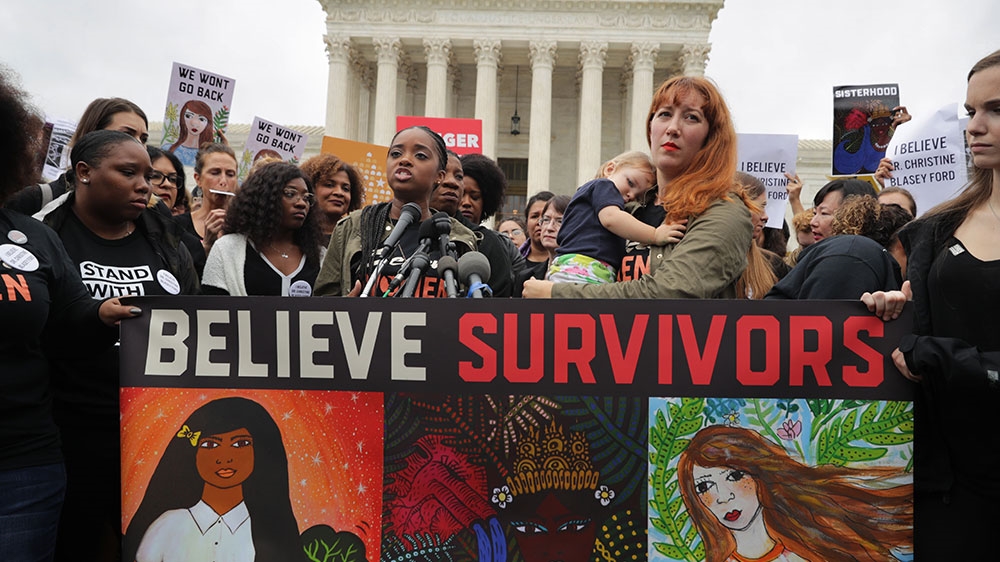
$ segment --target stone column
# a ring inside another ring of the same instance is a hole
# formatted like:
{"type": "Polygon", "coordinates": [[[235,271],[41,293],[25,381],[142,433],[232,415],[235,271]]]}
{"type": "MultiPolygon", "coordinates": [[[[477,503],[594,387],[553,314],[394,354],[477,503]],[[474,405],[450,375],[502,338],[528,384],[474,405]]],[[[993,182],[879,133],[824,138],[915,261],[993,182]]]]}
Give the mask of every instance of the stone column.
{"type": "Polygon", "coordinates": [[[557,41],[533,41],[528,44],[532,71],[531,100],[528,131],[529,143],[527,194],[529,198],[540,191],[549,190],[550,176],[551,141],[552,87],[553,66],[557,56],[557,41]]]}
{"type": "Polygon", "coordinates": [[[324,39],[329,63],[327,103],[325,134],[343,139],[347,133],[349,79],[350,68],[349,62],[351,43],[349,37],[340,35],[336,36],[326,35],[324,39]]]}
{"type": "Polygon", "coordinates": [[[362,78],[366,64],[355,49],[351,48],[349,52],[350,69],[348,73],[347,98],[347,104],[346,125],[344,138],[355,140],[361,140],[358,114],[361,106],[361,91],[364,87],[362,78]]]}
{"type": "Polygon", "coordinates": [[[358,134],[357,139],[369,143],[373,142],[371,128],[372,118],[373,95],[376,86],[375,81],[377,70],[374,63],[365,63],[363,66],[363,73],[359,80],[361,85],[359,90],[358,121],[358,134]]]}
{"type": "Polygon", "coordinates": [[[501,40],[474,40],[474,48],[477,64],[476,96],[474,117],[481,120],[483,137],[482,142],[483,154],[492,158],[496,159],[497,133],[497,75],[498,67],[501,57],[501,40]]]}
{"type": "MultiPolygon", "coordinates": [[[[411,76],[413,68],[410,58],[407,53],[401,52],[398,63],[397,71],[396,102],[396,115],[412,115],[411,76]]],[[[394,133],[395,131],[395,117],[393,121],[394,133]]]]}
{"type": "Polygon", "coordinates": [[[608,46],[607,42],[588,41],[581,43],[579,56],[582,73],[580,97],[580,106],[577,185],[581,185],[593,177],[595,172],[601,163],[601,140],[603,71],[608,46]]]}
{"type": "Polygon", "coordinates": [[[399,37],[374,37],[373,42],[377,56],[378,64],[376,92],[374,130],[372,136],[372,143],[382,145],[388,145],[395,131],[395,127],[397,95],[397,74],[401,44],[399,37]]]}
{"type": "Polygon", "coordinates": [[[458,102],[462,84],[462,72],[460,67],[457,63],[453,54],[449,61],[446,96],[446,108],[445,115],[450,116],[457,115],[458,109],[458,102]]]}
{"type": "Polygon", "coordinates": [[[622,135],[622,144],[628,149],[633,127],[631,120],[631,106],[629,102],[631,98],[633,75],[631,60],[626,60],[621,69],[618,86],[619,98],[622,102],[620,106],[619,117],[619,122],[623,125],[619,128],[622,135]]]}
{"type": "Polygon", "coordinates": [[[660,44],[651,42],[644,43],[633,43],[631,47],[632,76],[631,99],[631,114],[630,118],[631,132],[628,143],[629,149],[645,151],[649,149],[645,126],[649,108],[654,94],[654,86],[653,82],[654,68],[660,44]]]}
{"type": "Polygon", "coordinates": [[[446,117],[448,90],[448,66],[451,50],[451,43],[449,39],[423,39],[423,45],[427,60],[426,96],[424,115],[428,117],[446,117]]]}
{"type": "Polygon", "coordinates": [[[700,76],[704,75],[711,47],[707,42],[702,44],[687,44],[682,47],[681,52],[680,60],[682,67],[682,71],[685,76],[700,76]]]}

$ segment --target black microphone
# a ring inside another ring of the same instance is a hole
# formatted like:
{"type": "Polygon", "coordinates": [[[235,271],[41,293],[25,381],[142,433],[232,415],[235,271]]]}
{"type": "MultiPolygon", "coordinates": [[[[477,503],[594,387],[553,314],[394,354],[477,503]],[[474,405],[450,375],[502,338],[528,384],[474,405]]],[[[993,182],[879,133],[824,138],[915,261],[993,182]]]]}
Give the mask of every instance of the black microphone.
{"type": "Polygon", "coordinates": [[[405,285],[402,290],[400,296],[405,298],[413,296],[417,286],[423,276],[423,272],[430,264],[430,258],[425,252],[418,252],[413,255],[411,269],[405,285]]]}
{"type": "Polygon", "coordinates": [[[492,289],[482,280],[490,278],[491,270],[490,264],[486,256],[479,252],[474,251],[464,254],[459,261],[459,273],[461,278],[465,281],[468,288],[468,298],[483,298],[484,294],[492,296],[492,289]]]}
{"type": "Polygon", "coordinates": [[[438,260],[437,268],[439,276],[444,279],[447,298],[457,298],[457,284],[455,280],[455,276],[459,268],[458,261],[450,255],[445,255],[438,260]]]}
{"type": "Polygon", "coordinates": [[[448,256],[457,257],[450,243],[451,222],[451,218],[446,212],[438,212],[431,218],[434,224],[439,238],[440,250],[442,256],[448,256]]]}
{"type": "Polygon", "coordinates": [[[419,230],[419,235],[420,243],[416,251],[401,265],[397,274],[391,281],[385,293],[389,294],[403,283],[412,266],[414,260],[419,254],[427,255],[437,235],[437,230],[433,220],[428,220],[421,223],[419,230]]]}
{"type": "Polygon", "coordinates": [[[372,289],[377,281],[386,262],[387,256],[400,240],[408,226],[418,220],[422,213],[420,206],[414,202],[410,202],[403,206],[395,226],[376,253],[376,265],[367,282],[360,296],[363,297],[368,297],[372,289]]]}
{"type": "Polygon", "coordinates": [[[422,213],[421,209],[417,203],[411,202],[404,205],[401,210],[399,219],[387,238],[383,241],[378,257],[382,258],[397,244],[409,225],[415,222],[419,221],[422,213]]]}

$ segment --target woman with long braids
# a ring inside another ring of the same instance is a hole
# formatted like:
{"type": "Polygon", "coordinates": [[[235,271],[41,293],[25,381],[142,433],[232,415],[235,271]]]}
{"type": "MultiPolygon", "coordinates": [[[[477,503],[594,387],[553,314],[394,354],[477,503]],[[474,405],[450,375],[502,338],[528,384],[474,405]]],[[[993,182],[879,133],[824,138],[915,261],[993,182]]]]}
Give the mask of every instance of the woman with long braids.
{"type": "Polygon", "coordinates": [[[849,560],[862,561],[889,561],[912,552],[912,485],[891,483],[903,470],[887,467],[856,469],[828,465],[810,466],[793,459],[780,447],[750,429],[717,425],[703,428],[692,439],[678,461],[677,475],[683,502],[704,543],[706,562],[738,562],[760,560],[789,562],[849,560]]]}
{"type": "Polygon", "coordinates": [[[228,208],[223,236],[217,240],[207,260],[202,282],[203,292],[207,294],[293,296],[310,296],[315,278],[319,270],[320,237],[312,185],[298,167],[287,163],[275,162],[263,165],[250,175],[228,208]]]}
{"type": "MultiPolygon", "coordinates": [[[[351,213],[335,229],[315,287],[315,294],[340,296],[357,295],[376,269],[376,252],[392,230],[405,204],[414,203],[420,208],[420,222],[431,218],[429,202],[432,191],[446,177],[447,149],[441,136],[424,126],[416,126],[398,131],[391,141],[387,156],[388,183],[394,194],[391,202],[372,205],[351,213]]],[[[414,223],[409,226],[397,245],[391,251],[370,296],[383,296],[404,260],[415,252],[420,244],[420,224],[414,223]]],[[[477,249],[475,234],[455,219],[451,218],[450,240],[455,243],[459,254],[477,249]]],[[[444,283],[438,283],[437,273],[432,264],[413,296],[443,296],[445,292],[444,283]]],[[[441,255],[436,243],[431,246],[430,256],[433,265],[441,255]]]]}

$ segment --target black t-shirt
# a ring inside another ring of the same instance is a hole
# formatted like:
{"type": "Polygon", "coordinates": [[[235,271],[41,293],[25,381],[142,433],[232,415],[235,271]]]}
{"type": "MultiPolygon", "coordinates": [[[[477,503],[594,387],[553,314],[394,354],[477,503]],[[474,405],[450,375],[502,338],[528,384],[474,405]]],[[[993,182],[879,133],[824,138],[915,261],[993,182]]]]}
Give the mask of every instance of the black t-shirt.
{"type": "Polygon", "coordinates": [[[63,353],[93,348],[103,336],[105,345],[113,342],[113,332],[104,329],[97,316],[98,303],[89,297],[56,234],[42,223],[14,212],[0,210],[0,355],[2,362],[0,387],[0,470],[55,463],[61,460],[58,432],[52,419],[49,365],[43,352],[42,342],[49,336],[63,340],[63,353]]]}
{"type": "MultiPolygon", "coordinates": [[[[159,257],[143,233],[138,229],[120,240],[105,240],[87,229],[72,212],[67,218],[59,234],[88,292],[96,299],[144,295],[161,295],[176,294],[181,290],[177,278],[166,269],[164,261],[159,257]]],[[[74,432],[85,433],[89,431],[117,432],[118,424],[119,363],[118,350],[117,346],[106,351],[83,358],[60,359],[53,361],[53,372],[57,389],[54,414],[62,430],[67,437],[74,432]]],[[[76,441],[67,438],[67,447],[76,441]]],[[[117,446],[115,441],[108,446],[117,446]]]]}
{"type": "Polygon", "coordinates": [[[85,227],[75,215],[69,216],[60,234],[71,258],[78,266],[78,270],[88,290],[94,298],[100,298],[178,294],[180,288],[177,278],[165,268],[165,264],[142,233],[138,231],[118,240],[107,240],[98,236],[85,227]]]}
{"type": "MultiPolygon", "coordinates": [[[[638,242],[626,241],[625,255],[618,270],[617,281],[630,281],[638,279],[649,272],[649,246],[638,242]]],[[[646,224],[656,227],[662,224],[666,216],[666,212],[663,207],[652,203],[648,203],[644,206],[637,207],[631,212],[636,218],[646,224]]]]}
{"type": "Polygon", "coordinates": [[[998,329],[997,312],[1000,308],[1000,260],[982,261],[971,254],[958,239],[952,236],[945,247],[934,261],[929,273],[927,284],[931,296],[930,303],[935,336],[957,338],[976,346],[982,351],[1000,351],[1000,333],[998,329]]]}
{"type": "MultiPolygon", "coordinates": [[[[246,259],[244,267],[244,283],[248,296],[312,296],[315,280],[319,271],[318,264],[309,262],[303,255],[296,270],[290,275],[283,274],[260,254],[248,240],[246,251],[246,259]]],[[[225,290],[208,285],[203,284],[202,289],[205,294],[228,294],[225,290]]]]}
{"type": "MultiPolygon", "coordinates": [[[[373,288],[370,296],[382,297],[406,260],[415,253],[420,244],[418,223],[409,226],[381,271],[379,279],[373,288]]],[[[442,256],[436,240],[432,242],[429,266],[423,270],[423,275],[416,287],[413,296],[424,298],[442,298],[447,296],[444,282],[438,278],[437,261],[442,256]]],[[[397,288],[388,296],[395,296],[401,292],[406,283],[404,278],[397,288]]],[[[359,280],[352,274],[351,286],[359,280]]],[[[352,271],[357,271],[357,264],[352,262],[352,271]]],[[[361,279],[363,287],[368,279],[361,279]]],[[[359,253],[355,259],[360,259],[359,253]]],[[[456,284],[458,279],[456,274],[456,284]]]]}

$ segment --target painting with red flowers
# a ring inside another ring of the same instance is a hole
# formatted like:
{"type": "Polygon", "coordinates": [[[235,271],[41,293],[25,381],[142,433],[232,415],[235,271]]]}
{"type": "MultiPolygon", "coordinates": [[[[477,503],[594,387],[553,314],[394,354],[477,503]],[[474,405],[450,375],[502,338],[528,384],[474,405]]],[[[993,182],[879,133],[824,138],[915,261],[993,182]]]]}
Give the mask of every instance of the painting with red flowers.
{"type": "Polygon", "coordinates": [[[646,400],[641,398],[519,395],[492,395],[386,394],[385,474],[382,553],[385,559],[509,562],[617,560],[645,560],[646,400]]]}

